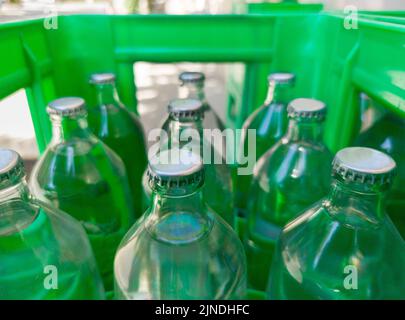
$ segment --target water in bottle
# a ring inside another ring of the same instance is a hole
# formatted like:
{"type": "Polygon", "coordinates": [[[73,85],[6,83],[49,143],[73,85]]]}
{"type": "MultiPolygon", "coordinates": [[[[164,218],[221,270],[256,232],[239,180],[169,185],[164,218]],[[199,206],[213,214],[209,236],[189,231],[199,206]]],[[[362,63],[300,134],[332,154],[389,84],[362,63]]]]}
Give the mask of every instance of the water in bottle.
{"type": "Polygon", "coordinates": [[[142,125],[138,117],[133,113],[129,112],[127,108],[121,103],[115,85],[115,75],[111,73],[104,73],[100,74],[92,74],[90,82],[93,86],[95,99],[96,103],[88,108],[88,120],[89,126],[93,133],[116,153],[124,163],[126,170],[130,187],[132,192],[132,198],[137,218],[143,213],[141,204],[142,196],[142,175],[147,165],[147,161],[145,139],[142,125]]]}
{"type": "Polygon", "coordinates": [[[263,155],[256,164],[253,180],[249,195],[248,210],[248,222],[245,242],[249,266],[249,285],[258,290],[265,290],[277,238],[283,226],[307,207],[324,196],[329,188],[332,155],[323,142],[323,124],[326,113],[326,108],[323,102],[312,99],[299,98],[292,101],[288,106],[289,127],[287,132],[276,145],[263,155]]]}
{"type": "Polygon", "coordinates": [[[14,151],[6,149],[0,149],[0,299],[33,299],[37,300],[50,299],[105,299],[103,285],[89,241],[81,225],[73,218],[57,209],[39,201],[32,196],[28,188],[25,178],[25,170],[20,156],[14,151]]]}
{"type": "Polygon", "coordinates": [[[310,207],[301,215],[287,225],[283,230],[278,242],[268,289],[269,299],[405,299],[405,243],[391,221],[386,214],[386,194],[393,182],[395,163],[391,157],[377,150],[363,147],[353,147],[340,150],[333,161],[332,182],[329,195],[310,207]]]}
{"type": "MultiPolygon", "coordinates": [[[[204,158],[204,162],[206,175],[206,182],[203,188],[203,192],[209,206],[228,222],[233,228],[235,224],[234,202],[233,193],[233,187],[231,171],[224,158],[222,153],[213,146],[219,141],[218,145],[222,144],[222,136],[219,136],[217,140],[207,138],[203,131],[203,120],[205,113],[204,105],[199,100],[193,99],[177,99],[170,102],[168,109],[169,116],[163,125],[162,130],[166,135],[160,139],[159,150],[164,150],[168,148],[175,148],[180,149],[194,146],[198,148],[200,155],[204,158]],[[188,139],[184,142],[181,137],[186,137],[190,133],[195,133],[188,139]]],[[[150,203],[150,189],[147,183],[146,172],[144,175],[144,198],[146,202],[150,203]]]]}
{"type": "MultiPolygon", "coordinates": [[[[246,157],[250,151],[252,147],[256,147],[256,159],[258,159],[278,141],[286,132],[288,120],[287,113],[287,105],[291,99],[292,88],[295,82],[295,76],[291,73],[273,73],[268,76],[268,91],[266,99],[263,105],[252,113],[246,120],[243,125],[239,151],[242,156],[246,157]],[[255,130],[256,142],[256,146],[250,146],[247,134],[249,129],[255,130]]],[[[236,204],[239,210],[239,215],[246,216],[246,207],[248,199],[248,194],[252,179],[252,175],[236,175],[236,204]]]]}
{"type": "Polygon", "coordinates": [[[365,131],[360,134],[354,143],[355,146],[363,146],[377,149],[386,153],[392,157],[397,162],[397,176],[392,187],[387,199],[387,212],[402,235],[403,239],[405,239],[405,158],[405,119],[399,117],[390,113],[387,113],[365,131]]]}
{"type": "Polygon", "coordinates": [[[152,205],[130,230],[123,240],[115,258],[115,295],[119,299],[244,299],[246,292],[246,259],[242,245],[233,229],[207,205],[202,189],[204,182],[204,166],[199,155],[187,150],[176,150],[170,149],[162,151],[150,160],[148,172],[148,181],[152,190],[152,205]]]}
{"type": "Polygon", "coordinates": [[[75,217],[82,225],[89,236],[104,283],[106,290],[112,290],[113,282],[113,260],[116,249],[121,239],[135,220],[130,191],[124,165],[117,155],[94,135],[90,131],[87,124],[85,105],[83,99],[71,97],[55,100],[49,104],[47,110],[50,116],[53,130],[52,139],[50,143],[34,168],[31,179],[32,190],[37,197],[75,217]]]}

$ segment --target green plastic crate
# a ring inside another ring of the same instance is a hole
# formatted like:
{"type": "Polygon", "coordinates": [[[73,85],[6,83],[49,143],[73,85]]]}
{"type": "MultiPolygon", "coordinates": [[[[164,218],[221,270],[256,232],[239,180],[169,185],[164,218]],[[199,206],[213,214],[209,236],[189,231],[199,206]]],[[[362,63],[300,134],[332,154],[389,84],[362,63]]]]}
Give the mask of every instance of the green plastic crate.
{"type": "Polygon", "coordinates": [[[163,15],[141,16],[118,16],[78,15],[58,17],[58,30],[45,30],[43,20],[33,20],[0,25],[0,55],[2,63],[0,70],[0,99],[21,88],[26,88],[40,150],[43,150],[50,138],[50,126],[45,111],[45,103],[56,97],[68,95],[78,95],[89,99],[88,75],[101,70],[112,70],[118,74],[118,88],[123,100],[132,110],[136,110],[136,104],[133,65],[136,61],[167,62],[191,61],[198,62],[241,62],[246,63],[248,74],[243,77],[248,80],[239,91],[242,95],[235,107],[228,109],[228,126],[240,127],[247,115],[263,101],[266,89],[266,77],[269,72],[279,70],[294,71],[297,75],[297,84],[293,95],[314,97],[326,101],[329,107],[329,114],[326,127],[326,143],[335,151],[347,145],[353,137],[358,117],[357,93],[363,91],[400,116],[405,114],[404,93],[405,19],[398,15],[395,22],[375,19],[382,13],[359,15],[358,29],[346,30],[343,26],[345,16],[341,14],[315,11],[275,11],[262,14],[203,16],[173,16],[163,15]]]}
{"type": "MultiPolygon", "coordinates": [[[[359,118],[358,93],[364,92],[400,117],[405,117],[405,18],[399,13],[359,13],[358,29],[344,29],[345,14],[322,12],[319,7],[308,10],[293,9],[287,10],[274,8],[270,12],[239,15],[204,15],[182,16],[156,15],[144,16],[74,15],[57,17],[58,29],[46,30],[42,19],[11,23],[0,25],[0,99],[22,88],[26,89],[40,152],[44,150],[51,136],[50,124],[45,109],[47,102],[61,96],[83,96],[86,100],[90,97],[87,79],[91,73],[108,70],[118,73],[118,89],[123,101],[131,110],[136,112],[136,90],[132,65],[138,61],[167,63],[184,61],[195,62],[242,62],[247,67],[231,74],[228,84],[230,100],[227,113],[228,127],[239,128],[244,120],[264,99],[266,91],[266,77],[269,72],[284,70],[293,72],[298,76],[293,94],[297,97],[313,97],[325,101],[328,106],[325,141],[334,152],[348,144],[357,132],[359,118]]],[[[263,294],[259,292],[251,292],[251,298],[262,298],[263,294]]],[[[239,220],[239,231],[243,233],[244,222],[239,220]]]]}

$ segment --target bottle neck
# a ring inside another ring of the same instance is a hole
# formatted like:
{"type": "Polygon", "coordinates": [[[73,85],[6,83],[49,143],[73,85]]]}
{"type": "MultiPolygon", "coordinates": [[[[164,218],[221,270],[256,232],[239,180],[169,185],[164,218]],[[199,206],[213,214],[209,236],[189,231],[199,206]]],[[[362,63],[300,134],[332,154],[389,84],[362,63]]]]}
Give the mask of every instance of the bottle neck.
{"type": "MultiPolygon", "coordinates": [[[[3,236],[8,236],[16,232],[18,233],[32,223],[38,212],[38,207],[31,205],[31,197],[25,178],[19,181],[15,184],[9,187],[0,190],[0,238],[3,236]]],[[[23,242],[25,238],[18,238],[23,242]]]]}
{"type": "Polygon", "coordinates": [[[285,106],[288,104],[291,99],[291,86],[286,84],[281,84],[270,80],[267,93],[265,101],[265,105],[275,104],[273,103],[281,104],[285,106]]]}
{"type": "Polygon", "coordinates": [[[335,178],[332,183],[332,187],[326,202],[326,206],[328,207],[332,214],[335,213],[339,215],[346,214],[348,217],[349,221],[355,221],[359,218],[376,224],[383,219],[385,212],[385,207],[386,191],[375,187],[373,188],[364,184],[352,182],[346,182],[337,178],[335,178]]]}
{"type": "Polygon", "coordinates": [[[81,115],[76,117],[63,117],[56,115],[51,115],[52,129],[52,144],[58,143],[77,137],[88,137],[90,134],[87,121],[86,116],[81,115]]]}
{"type": "Polygon", "coordinates": [[[322,142],[323,132],[323,122],[315,120],[310,120],[290,119],[286,136],[290,141],[303,141],[322,142]]]}
{"type": "Polygon", "coordinates": [[[192,187],[189,185],[168,189],[161,192],[154,190],[152,194],[152,203],[151,207],[145,216],[145,224],[152,237],[160,241],[176,245],[190,243],[198,240],[205,236],[212,225],[212,216],[208,215],[207,210],[204,204],[201,189],[194,185],[194,189],[190,191],[192,187]]]}
{"type": "Polygon", "coordinates": [[[186,186],[177,190],[168,192],[167,190],[154,190],[152,193],[152,203],[150,211],[150,215],[155,218],[159,218],[173,212],[185,212],[195,214],[200,216],[204,216],[206,211],[200,186],[186,186]]]}
{"type": "Polygon", "coordinates": [[[203,102],[205,102],[205,98],[204,85],[203,83],[183,83],[179,88],[179,98],[184,99],[188,98],[193,99],[197,99],[203,102]]]}
{"type": "Polygon", "coordinates": [[[119,105],[119,99],[115,84],[114,83],[111,83],[107,84],[95,84],[95,92],[96,102],[98,106],[107,105],[119,105]]]}
{"type": "Polygon", "coordinates": [[[28,201],[31,197],[25,178],[23,178],[11,186],[4,188],[0,189],[0,205],[10,200],[15,200],[28,201]]]}
{"type": "Polygon", "coordinates": [[[200,146],[202,142],[203,132],[203,127],[202,118],[198,116],[191,118],[192,117],[184,118],[178,118],[170,114],[168,121],[167,127],[168,131],[167,131],[169,142],[172,147],[176,147],[177,145],[180,147],[190,143],[194,143],[198,142],[200,146]]]}

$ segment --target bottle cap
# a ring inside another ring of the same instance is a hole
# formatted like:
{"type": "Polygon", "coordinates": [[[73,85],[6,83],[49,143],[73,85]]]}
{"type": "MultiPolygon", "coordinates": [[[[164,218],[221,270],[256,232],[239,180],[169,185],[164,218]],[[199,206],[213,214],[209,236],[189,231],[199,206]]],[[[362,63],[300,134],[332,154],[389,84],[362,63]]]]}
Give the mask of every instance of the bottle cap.
{"type": "Polygon", "coordinates": [[[25,171],[23,162],[19,154],[13,150],[0,148],[0,188],[8,187],[13,185],[23,177],[25,176],[25,171]]]}
{"type": "Polygon", "coordinates": [[[201,72],[191,72],[187,71],[189,72],[182,72],[179,76],[179,80],[183,83],[196,83],[203,82],[205,79],[205,75],[201,72]]]}
{"type": "Polygon", "coordinates": [[[280,84],[293,85],[295,81],[295,75],[292,73],[283,73],[279,72],[281,73],[273,73],[269,74],[268,78],[268,82],[274,82],[278,84],[280,84]]]}
{"type": "Polygon", "coordinates": [[[181,150],[170,149],[159,152],[160,153],[149,158],[148,172],[147,173],[149,181],[152,185],[165,188],[177,188],[191,184],[202,184],[204,180],[203,162],[200,156],[190,151],[181,149],[181,150]]]}
{"type": "Polygon", "coordinates": [[[174,100],[173,100],[169,103],[168,110],[170,114],[176,117],[192,117],[196,115],[200,116],[202,117],[204,113],[204,109],[203,104],[200,100],[196,99],[176,99],[174,100]]]}
{"type": "Polygon", "coordinates": [[[396,163],[391,157],[384,153],[374,149],[363,147],[349,147],[341,150],[337,153],[332,163],[332,168],[333,175],[336,175],[347,181],[357,182],[365,184],[380,185],[391,183],[395,173],[396,163]]]}
{"type": "Polygon", "coordinates": [[[90,80],[89,82],[92,84],[110,84],[115,82],[116,77],[114,73],[97,73],[91,75],[90,80]]]}
{"type": "Polygon", "coordinates": [[[53,115],[67,116],[84,115],[87,113],[86,110],[85,102],[82,98],[76,97],[65,97],[53,101],[48,104],[47,110],[48,114],[53,115]]]}
{"type": "Polygon", "coordinates": [[[324,120],[326,113],[326,104],[321,101],[315,99],[303,98],[299,98],[291,101],[287,108],[288,115],[290,118],[313,119],[320,120],[324,120]]]}

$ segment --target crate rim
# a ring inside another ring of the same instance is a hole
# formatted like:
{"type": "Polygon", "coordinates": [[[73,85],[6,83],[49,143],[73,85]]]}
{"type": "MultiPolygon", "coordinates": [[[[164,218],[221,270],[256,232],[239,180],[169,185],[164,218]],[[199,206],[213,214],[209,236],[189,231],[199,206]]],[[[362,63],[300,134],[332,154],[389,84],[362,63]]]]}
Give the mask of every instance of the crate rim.
{"type": "MultiPolygon", "coordinates": [[[[346,15],[341,11],[337,10],[333,11],[296,11],[292,12],[284,11],[280,12],[258,13],[230,14],[195,14],[191,15],[173,14],[150,14],[146,15],[134,14],[96,14],[64,13],[53,16],[42,16],[25,19],[10,20],[5,22],[0,22],[0,30],[39,23],[50,17],[59,17],[63,19],[82,18],[92,18],[96,19],[101,17],[112,20],[121,19],[154,20],[152,19],[175,19],[192,20],[196,19],[203,20],[209,20],[234,19],[256,19],[274,17],[283,17],[287,16],[292,17],[308,16],[325,17],[335,17],[340,19],[344,19],[346,15]]],[[[405,33],[405,11],[397,11],[404,13],[404,17],[392,16],[384,15],[385,11],[375,11],[375,13],[370,11],[358,11],[358,20],[359,24],[405,33]]],[[[390,13],[394,11],[386,11],[386,13],[390,13]]]]}

